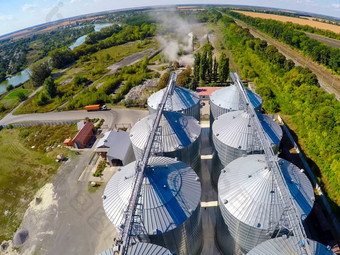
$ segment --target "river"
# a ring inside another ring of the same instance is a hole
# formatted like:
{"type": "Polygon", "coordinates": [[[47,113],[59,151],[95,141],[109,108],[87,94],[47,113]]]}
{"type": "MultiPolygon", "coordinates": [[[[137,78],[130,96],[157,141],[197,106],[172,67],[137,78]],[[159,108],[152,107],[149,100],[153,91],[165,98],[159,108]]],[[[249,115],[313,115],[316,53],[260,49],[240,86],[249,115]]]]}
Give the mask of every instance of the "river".
{"type": "MultiPolygon", "coordinates": [[[[84,43],[86,39],[87,35],[84,35],[80,37],[69,47],[72,51],[75,47],[77,47],[84,43]]],[[[95,24],[94,27],[95,32],[97,32],[104,28],[113,25],[108,23],[104,23],[102,24],[95,24]]]]}
{"type": "MultiPolygon", "coordinates": [[[[16,87],[24,83],[29,80],[30,72],[31,71],[27,68],[21,72],[9,78],[5,81],[0,84],[0,95],[6,92],[6,89],[8,85],[13,85],[11,86],[16,87]]],[[[84,43],[87,35],[84,35],[80,37],[69,47],[71,50],[76,47],[84,43]]],[[[95,24],[93,29],[97,32],[104,28],[113,25],[108,23],[104,23],[102,24],[95,24]]]]}

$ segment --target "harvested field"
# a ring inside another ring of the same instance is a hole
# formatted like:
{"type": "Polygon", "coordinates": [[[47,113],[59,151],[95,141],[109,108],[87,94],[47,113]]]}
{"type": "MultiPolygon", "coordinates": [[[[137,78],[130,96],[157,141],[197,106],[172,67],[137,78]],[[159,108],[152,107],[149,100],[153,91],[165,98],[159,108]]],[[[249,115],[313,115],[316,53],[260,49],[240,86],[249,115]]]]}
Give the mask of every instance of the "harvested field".
{"type": "Polygon", "coordinates": [[[305,32],[305,34],[309,37],[313,39],[315,39],[325,44],[330,47],[336,48],[340,48],[340,40],[338,40],[330,38],[315,34],[305,32]]]}
{"type": "Polygon", "coordinates": [[[290,17],[286,16],[277,15],[261,13],[242,11],[234,11],[240,13],[241,13],[248,16],[256,18],[269,19],[277,20],[279,21],[296,23],[302,25],[307,25],[313,27],[332,31],[336,33],[340,33],[340,26],[333,25],[307,19],[290,17]]]}

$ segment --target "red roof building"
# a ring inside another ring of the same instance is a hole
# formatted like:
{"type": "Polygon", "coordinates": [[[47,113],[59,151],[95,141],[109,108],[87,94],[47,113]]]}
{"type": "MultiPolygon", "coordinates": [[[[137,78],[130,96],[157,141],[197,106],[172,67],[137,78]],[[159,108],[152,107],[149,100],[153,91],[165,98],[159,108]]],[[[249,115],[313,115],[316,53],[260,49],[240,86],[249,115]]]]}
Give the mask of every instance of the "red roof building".
{"type": "Polygon", "coordinates": [[[220,89],[224,87],[197,87],[196,91],[202,100],[203,99],[209,99],[211,94],[215,91],[220,89]]]}
{"type": "Polygon", "coordinates": [[[77,148],[85,148],[86,145],[89,141],[93,135],[93,132],[94,126],[92,122],[88,121],[79,131],[76,135],[72,140],[73,145],[77,148]]]}

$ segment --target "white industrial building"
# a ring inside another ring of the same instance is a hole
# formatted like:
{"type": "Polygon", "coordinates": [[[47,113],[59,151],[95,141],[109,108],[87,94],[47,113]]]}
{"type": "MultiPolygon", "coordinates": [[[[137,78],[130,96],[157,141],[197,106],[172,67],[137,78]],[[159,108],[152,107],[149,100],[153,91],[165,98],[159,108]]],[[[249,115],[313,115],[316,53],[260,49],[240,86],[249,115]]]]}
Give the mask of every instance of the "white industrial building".
{"type": "Polygon", "coordinates": [[[135,160],[132,147],[128,132],[122,131],[123,130],[115,131],[112,130],[105,133],[103,137],[99,140],[96,146],[95,152],[99,153],[101,156],[107,160],[111,166],[123,166],[135,160]]]}

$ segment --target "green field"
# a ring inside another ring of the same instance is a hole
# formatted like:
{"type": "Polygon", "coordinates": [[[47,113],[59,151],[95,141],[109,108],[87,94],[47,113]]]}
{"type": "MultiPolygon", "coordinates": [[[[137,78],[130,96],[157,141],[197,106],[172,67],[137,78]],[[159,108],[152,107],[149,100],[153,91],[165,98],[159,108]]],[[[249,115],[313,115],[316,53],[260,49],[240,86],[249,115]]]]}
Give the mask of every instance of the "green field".
{"type": "Polygon", "coordinates": [[[28,205],[33,198],[37,190],[47,183],[56,172],[60,164],[55,161],[57,155],[62,153],[67,156],[71,151],[63,147],[54,149],[46,154],[45,148],[55,143],[61,143],[66,137],[74,135],[77,131],[76,125],[59,125],[57,126],[38,126],[26,128],[4,129],[0,131],[0,153],[1,157],[0,172],[0,243],[4,240],[8,240],[12,238],[14,233],[19,226],[21,222],[28,205]],[[34,150],[30,146],[35,146],[34,150]]]}
{"type": "Polygon", "coordinates": [[[1,96],[3,96],[0,100],[0,105],[2,105],[7,109],[4,111],[0,112],[0,119],[2,118],[16,107],[20,102],[18,95],[19,92],[23,92],[27,97],[32,91],[32,89],[28,88],[31,86],[27,84],[30,82],[26,82],[23,87],[21,87],[17,88],[10,92],[8,92],[4,95],[1,96]]]}
{"type": "Polygon", "coordinates": [[[10,99],[14,99],[18,98],[18,94],[22,92],[23,93],[26,95],[28,94],[29,90],[27,89],[20,89],[16,90],[10,93],[5,97],[3,99],[5,100],[10,99]]]}

